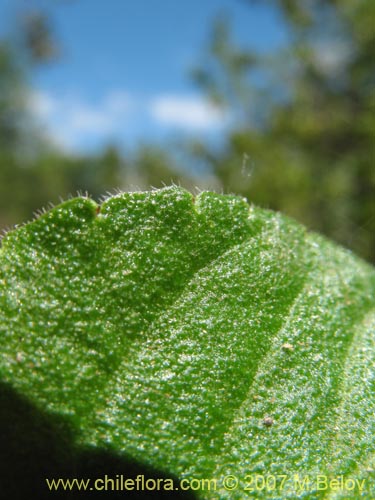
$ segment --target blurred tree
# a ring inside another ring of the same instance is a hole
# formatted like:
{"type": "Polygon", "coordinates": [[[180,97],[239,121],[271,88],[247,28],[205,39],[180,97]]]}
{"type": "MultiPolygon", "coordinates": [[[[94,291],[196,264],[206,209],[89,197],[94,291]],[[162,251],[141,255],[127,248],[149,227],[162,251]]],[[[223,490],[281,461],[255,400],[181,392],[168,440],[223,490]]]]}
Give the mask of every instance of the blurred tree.
{"type": "Polygon", "coordinates": [[[21,31],[21,42],[27,49],[29,55],[34,62],[39,62],[54,61],[59,53],[58,46],[55,40],[50,20],[45,14],[40,11],[28,11],[22,16],[21,31]]]}
{"type": "Polygon", "coordinates": [[[7,43],[0,41],[0,149],[3,153],[13,151],[19,143],[22,129],[22,124],[25,119],[25,115],[24,111],[25,105],[24,97],[25,88],[22,68],[16,62],[15,53],[7,43]]]}
{"type": "Polygon", "coordinates": [[[207,162],[221,181],[224,190],[242,194],[251,201],[289,214],[352,249],[369,260],[375,261],[375,5],[372,0],[316,0],[268,0],[280,10],[287,25],[291,43],[272,54],[262,55],[238,47],[232,42],[228,23],[220,18],[215,24],[208,53],[194,74],[195,81],[217,104],[223,107],[234,124],[226,138],[224,146],[218,149],[209,148],[203,143],[192,144],[193,153],[207,162]]]}

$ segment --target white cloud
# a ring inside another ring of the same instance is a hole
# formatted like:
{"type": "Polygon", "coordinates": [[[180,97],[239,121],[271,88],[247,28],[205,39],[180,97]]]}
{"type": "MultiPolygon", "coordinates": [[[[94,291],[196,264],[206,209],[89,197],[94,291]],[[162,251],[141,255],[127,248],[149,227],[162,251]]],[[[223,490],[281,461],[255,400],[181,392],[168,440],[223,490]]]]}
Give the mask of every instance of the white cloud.
{"type": "Polygon", "coordinates": [[[42,117],[46,117],[50,115],[56,108],[56,102],[54,98],[46,93],[42,92],[35,92],[31,95],[29,104],[31,109],[37,116],[42,117]]]}
{"type": "Polygon", "coordinates": [[[45,130],[48,137],[60,146],[66,149],[74,149],[89,141],[108,137],[116,134],[123,127],[131,110],[131,100],[125,91],[115,90],[110,92],[101,100],[94,105],[75,95],[56,96],[45,92],[35,92],[30,98],[30,108],[45,130]]]}
{"type": "Polygon", "coordinates": [[[108,113],[106,109],[97,109],[84,105],[77,105],[74,110],[71,111],[69,118],[69,124],[72,130],[83,133],[100,134],[109,132],[113,129],[116,118],[112,113],[108,113]]]}
{"type": "Polygon", "coordinates": [[[154,98],[150,104],[150,111],[153,118],[157,121],[165,125],[171,125],[186,129],[215,129],[223,125],[226,120],[225,114],[219,108],[208,102],[198,97],[169,95],[165,95],[154,98]]]}
{"type": "Polygon", "coordinates": [[[70,151],[82,150],[104,144],[110,139],[115,139],[121,142],[144,139],[154,140],[174,128],[190,132],[199,131],[208,133],[217,131],[228,124],[228,115],[202,98],[192,96],[176,95],[157,95],[149,99],[129,93],[121,89],[115,89],[110,91],[99,100],[93,102],[77,94],[65,94],[61,95],[40,91],[33,94],[30,100],[30,108],[36,117],[46,137],[59,147],[70,151]]]}

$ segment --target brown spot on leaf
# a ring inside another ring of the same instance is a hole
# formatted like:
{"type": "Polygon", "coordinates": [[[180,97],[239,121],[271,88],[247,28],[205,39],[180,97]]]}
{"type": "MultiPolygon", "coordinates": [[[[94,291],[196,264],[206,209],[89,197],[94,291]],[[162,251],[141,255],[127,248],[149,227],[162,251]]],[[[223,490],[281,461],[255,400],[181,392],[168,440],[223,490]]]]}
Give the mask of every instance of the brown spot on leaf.
{"type": "Polygon", "coordinates": [[[294,350],[294,346],[292,344],[288,343],[284,343],[282,346],[282,349],[285,351],[292,352],[294,350]]]}
{"type": "Polygon", "coordinates": [[[274,423],[274,422],[273,418],[269,416],[265,416],[262,421],[263,425],[269,427],[273,425],[274,423]]]}

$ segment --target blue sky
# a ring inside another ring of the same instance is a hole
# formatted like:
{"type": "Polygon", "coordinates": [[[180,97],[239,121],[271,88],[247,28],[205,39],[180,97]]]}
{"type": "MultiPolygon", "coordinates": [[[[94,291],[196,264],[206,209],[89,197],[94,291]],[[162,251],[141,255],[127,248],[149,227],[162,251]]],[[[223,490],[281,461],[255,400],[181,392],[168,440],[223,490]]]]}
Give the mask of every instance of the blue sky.
{"type": "Polygon", "coordinates": [[[34,89],[31,101],[31,106],[40,123],[56,143],[69,150],[85,150],[96,149],[111,141],[123,147],[131,147],[142,141],[163,141],[183,135],[217,136],[226,124],[226,117],[205,100],[189,77],[189,71],[199,60],[208,41],[212,21],[218,13],[225,13],[232,22],[234,38],[239,44],[261,51],[271,50],[285,43],[286,34],[277,12],[263,1],[255,5],[245,0],[192,0],[185,2],[174,0],[8,0],[0,0],[0,35],[10,31],[17,12],[39,6],[49,13],[60,50],[59,60],[36,69],[31,76],[34,89]]]}

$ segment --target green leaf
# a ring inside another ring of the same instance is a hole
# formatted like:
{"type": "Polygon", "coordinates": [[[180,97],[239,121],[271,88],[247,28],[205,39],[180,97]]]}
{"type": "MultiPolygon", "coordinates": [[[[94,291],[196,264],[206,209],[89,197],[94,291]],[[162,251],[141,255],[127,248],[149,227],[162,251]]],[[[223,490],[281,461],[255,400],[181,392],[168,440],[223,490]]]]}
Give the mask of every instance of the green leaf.
{"type": "MultiPolygon", "coordinates": [[[[0,324],[1,346],[0,377],[5,387],[27,401],[17,413],[18,436],[31,407],[40,429],[57,418],[71,429],[72,449],[106,450],[182,479],[216,479],[216,491],[195,490],[196,499],[288,498],[373,498],[375,458],[375,348],[375,271],[368,264],[284,216],[248,205],[244,199],[204,192],[195,199],[185,190],[174,187],[152,192],[123,194],[107,199],[99,208],[92,200],[81,198],[70,200],[5,236],[0,253],[0,324]],[[355,481],[337,489],[332,482],[324,490],[324,481],[341,477],[355,481]],[[225,489],[224,478],[231,473],[240,482],[232,492],[225,489]],[[252,483],[250,474],[268,479],[268,486],[252,483]],[[277,488],[272,488],[272,477],[277,477],[277,488]],[[300,485],[296,478],[311,480],[300,485]]],[[[1,423],[8,418],[3,404],[1,423]]]]}

